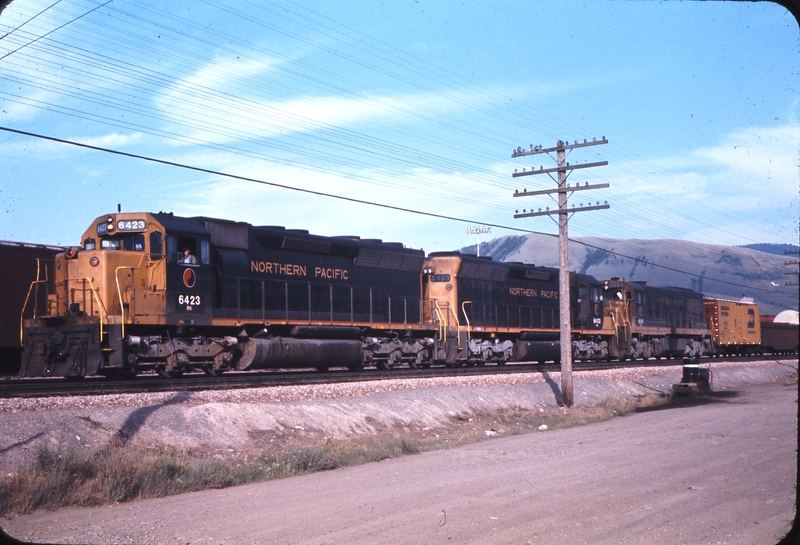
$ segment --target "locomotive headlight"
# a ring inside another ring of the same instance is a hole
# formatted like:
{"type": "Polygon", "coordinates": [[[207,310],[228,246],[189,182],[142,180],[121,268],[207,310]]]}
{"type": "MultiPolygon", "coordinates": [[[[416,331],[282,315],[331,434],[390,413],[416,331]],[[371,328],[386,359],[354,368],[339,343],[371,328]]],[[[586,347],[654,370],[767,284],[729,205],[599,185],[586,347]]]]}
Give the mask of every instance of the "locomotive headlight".
{"type": "Polygon", "coordinates": [[[100,259],[96,256],[95,256],[91,258],[89,262],[91,266],[96,267],[100,264],[100,259]]]}

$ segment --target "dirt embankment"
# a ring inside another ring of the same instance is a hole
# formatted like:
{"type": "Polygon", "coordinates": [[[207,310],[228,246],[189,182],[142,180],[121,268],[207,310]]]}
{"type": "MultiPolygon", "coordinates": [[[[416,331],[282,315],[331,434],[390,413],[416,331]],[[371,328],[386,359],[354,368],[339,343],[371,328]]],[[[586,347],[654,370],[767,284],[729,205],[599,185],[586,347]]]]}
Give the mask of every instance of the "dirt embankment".
{"type": "MultiPolygon", "coordinates": [[[[1,521],[5,530],[20,538],[67,543],[303,543],[655,543],[775,543],[788,530],[795,511],[797,457],[797,361],[785,365],[737,366],[715,369],[715,396],[576,428],[539,431],[448,449],[335,471],[114,506],[41,511],[1,521]]],[[[449,424],[485,428],[490,421],[469,420],[489,406],[501,412],[514,405],[521,412],[555,411],[555,394],[547,380],[515,385],[426,387],[347,398],[307,399],[278,404],[280,429],[259,424],[270,433],[296,434],[335,420],[336,426],[313,428],[329,434],[339,430],[350,436],[372,436],[418,426],[420,433],[442,434],[449,424]]],[[[672,370],[631,378],[576,379],[576,396],[640,395],[676,381],[672,370]]],[[[209,417],[225,413],[214,406],[218,401],[193,405],[184,403],[184,409],[207,410],[205,420],[186,419],[165,423],[161,408],[150,412],[136,430],[137,441],[158,436],[141,433],[148,427],[175,430],[180,439],[184,426],[204,422],[226,426],[252,425],[258,417],[237,411],[216,422],[209,417]]],[[[239,446],[263,438],[242,437],[239,446]]],[[[209,439],[200,429],[193,437],[209,439]]]]}

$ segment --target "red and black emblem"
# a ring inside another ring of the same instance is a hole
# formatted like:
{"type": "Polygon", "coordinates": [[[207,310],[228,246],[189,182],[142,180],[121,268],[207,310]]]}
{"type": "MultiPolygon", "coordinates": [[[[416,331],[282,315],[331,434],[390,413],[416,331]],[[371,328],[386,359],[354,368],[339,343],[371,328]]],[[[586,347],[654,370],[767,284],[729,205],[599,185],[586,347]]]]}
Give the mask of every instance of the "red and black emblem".
{"type": "Polygon", "coordinates": [[[189,268],[186,268],[183,273],[183,282],[187,288],[193,288],[196,282],[196,276],[195,271],[189,268]]]}

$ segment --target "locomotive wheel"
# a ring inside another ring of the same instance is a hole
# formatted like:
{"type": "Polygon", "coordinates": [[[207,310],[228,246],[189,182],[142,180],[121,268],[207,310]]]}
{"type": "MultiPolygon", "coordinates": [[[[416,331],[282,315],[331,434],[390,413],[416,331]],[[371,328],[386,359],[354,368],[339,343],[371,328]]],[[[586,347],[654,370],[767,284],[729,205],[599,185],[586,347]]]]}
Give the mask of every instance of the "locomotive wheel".
{"type": "Polygon", "coordinates": [[[202,367],[205,374],[212,377],[218,377],[222,376],[225,371],[224,369],[214,368],[212,364],[207,364],[202,367]]]}
{"type": "Polygon", "coordinates": [[[402,353],[399,349],[391,352],[386,360],[380,360],[376,362],[376,367],[380,370],[390,370],[397,364],[401,363],[402,359],[402,353]]]}
{"type": "Polygon", "coordinates": [[[137,374],[133,371],[127,370],[105,370],[104,375],[107,379],[116,381],[123,380],[129,380],[133,379],[137,374]]]}
{"type": "Polygon", "coordinates": [[[364,361],[360,360],[356,363],[354,363],[347,366],[348,370],[352,372],[359,372],[363,371],[363,362],[364,361]]]}
{"type": "Polygon", "coordinates": [[[167,370],[165,365],[156,365],[155,369],[159,376],[168,379],[173,379],[181,377],[183,375],[183,371],[175,370],[167,370]]]}

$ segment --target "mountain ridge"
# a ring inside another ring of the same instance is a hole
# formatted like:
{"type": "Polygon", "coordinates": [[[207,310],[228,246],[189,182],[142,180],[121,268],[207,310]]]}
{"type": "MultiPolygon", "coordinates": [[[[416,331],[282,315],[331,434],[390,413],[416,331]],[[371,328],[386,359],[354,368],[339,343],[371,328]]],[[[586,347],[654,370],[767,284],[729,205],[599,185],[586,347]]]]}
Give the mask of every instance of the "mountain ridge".
{"type": "MultiPolygon", "coordinates": [[[[600,280],[616,277],[645,282],[658,286],[671,286],[694,289],[710,297],[735,300],[751,296],[759,306],[763,315],[775,315],[784,309],[797,310],[800,297],[797,286],[784,286],[793,279],[785,273],[797,273],[797,266],[786,265],[785,245],[755,244],[746,246],[731,246],[697,243],[671,239],[616,239],[597,237],[580,237],[569,240],[569,270],[591,275],[600,280]],[[775,252],[765,251],[761,248],[771,249],[775,252]]],[[[530,263],[541,266],[558,267],[558,237],[540,234],[503,236],[480,244],[480,254],[496,261],[530,263]]],[[[462,248],[462,253],[476,253],[476,245],[462,248]]]]}

